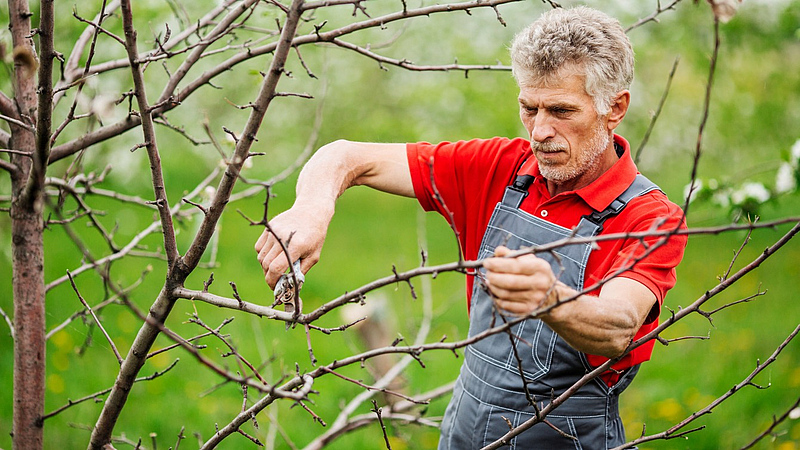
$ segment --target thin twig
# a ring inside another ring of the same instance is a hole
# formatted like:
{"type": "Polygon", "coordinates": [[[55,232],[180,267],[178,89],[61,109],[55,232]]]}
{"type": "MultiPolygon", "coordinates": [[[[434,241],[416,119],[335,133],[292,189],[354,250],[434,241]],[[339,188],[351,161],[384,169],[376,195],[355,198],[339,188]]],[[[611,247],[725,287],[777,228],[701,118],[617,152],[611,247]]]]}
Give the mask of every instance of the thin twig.
{"type": "Polygon", "coordinates": [[[25,129],[33,133],[36,133],[36,127],[9,116],[0,113],[0,120],[4,120],[11,124],[13,124],[25,129]]]}
{"type": "Polygon", "coordinates": [[[736,261],[746,246],[750,242],[752,235],[752,230],[748,230],[748,231],[739,248],[735,253],[726,271],[719,279],[722,281],[726,279],[730,274],[736,261]]]}
{"type": "Polygon", "coordinates": [[[500,64],[495,64],[465,65],[456,63],[441,65],[418,65],[406,59],[398,59],[386,57],[378,54],[369,49],[338,39],[332,39],[331,42],[340,47],[353,51],[376,61],[382,64],[387,64],[395,66],[411,71],[423,72],[434,71],[441,71],[445,72],[454,71],[463,71],[466,75],[471,71],[510,71],[512,67],[500,64]]]}
{"type": "Polygon", "coordinates": [[[682,0],[673,0],[671,3],[664,7],[661,6],[660,0],[657,0],[657,9],[650,15],[639,20],[625,29],[626,34],[627,33],[634,29],[639,27],[651,21],[658,22],[658,16],[663,13],[669,10],[674,10],[675,6],[682,0]]]}
{"type": "MultiPolygon", "coordinates": [[[[698,130],[694,158],[691,171],[689,185],[695,186],[697,178],[697,174],[700,158],[702,154],[702,143],[703,135],[710,113],[711,95],[719,52],[721,44],[718,19],[715,15],[714,22],[714,41],[713,52],[710,60],[708,77],[705,91],[703,111],[698,130]]],[[[687,195],[683,206],[684,216],[688,214],[691,195],[687,195]]]]}
{"type": "Polygon", "coordinates": [[[735,305],[742,303],[746,303],[751,301],[761,296],[766,294],[766,291],[762,291],[759,289],[757,293],[735,301],[727,303],[713,310],[707,312],[700,309],[699,308],[697,312],[705,317],[710,321],[712,316],[718,312],[728,308],[735,305]]]}
{"type": "Polygon", "coordinates": [[[12,321],[3,309],[0,306],[0,316],[2,316],[7,324],[9,328],[10,335],[13,341],[15,338],[15,333],[14,326],[12,321]]]}
{"type": "Polygon", "coordinates": [[[680,58],[678,55],[674,60],[672,68],[668,76],[667,83],[657,108],[652,117],[650,123],[646,132],[635,153],[634,162],[638,164],[643,150],[647,143],[662,110],[671,87],[671,84],[674,78],[680,58]]]}
{"type": "Polygon", "coordinates": [[[372,399],[373,409],[370,410],[376,414],[379,423],[381,428],[384,440],[387,450],[391,450],[391,447],[385,424],[384,423],[382,417],[382,412],[381,408],[378,408],[376,401],[372,399]]]}
{"type": "Polygon", "coordinates": [[[417,404],[427,404],[430,402],[426,400],[416,400],[412,397],[396,392],[381,387],[381,388],[376,387],[367,385],[360,381],[346,376],[325,367],[322,367],[324,371],[361,387],[368,390],[380,392],[402,398],[410,402],[413,402],[417,404]]]}
{"type": "MultiPolygon", "coordinates": [[[[146,276],[150,271],[150,269],[146,269],[141,275],[132,285],[122,290],[120,294],[116,294],[96,305],[93,309],[94,311],[98,311],[113,303],[119,303],[119,299],[130,292],[141,284],[146,276]]],[[[80,317],[85,317],[86,313],[85,309],[77,311],[74,313],[60,324],[56,326],[45,334],[45,339],[49,339],[58,332],[65,328],[76,319],[80,317]]]]}
{"type": "Polygon", "coordinates": [[[800,406],[800,397],[779,417],[773,416],[773,420],[769,427],[746,445],[740,448],[740,450],[747,450],[755,446],[759,442],[768,436],[772,435],[775,428],[789,418],[793,418],[793,414],[800,406]]]}
{"type": "Polygon", "coordinates": [[[83,305],[89,312],[104,335],[109,343],[120,365],[123,363],[123,359],[116,347],[115,343],[103,326],[101,322],[92,309],[84,299],[80,293],[75,283],[71,273],[68,271],[66,271],[73,289],[76,294],[77,294],[78,298],[83,305]]]}
{"type": "MultiPolygon", "coordinates": [[[[227,339],[218,332],[218,330],[213,329],[204,323],[199,317],[195,315],[189,321],[198,325],[205,329],[225,344],[236,358],[250,369],[254,376],[266,386],[269,384],[260,374],[256,368],[242,355],[238,351],[227,339]]],[[[234,319],[230,318],[225,320],[221,327],[233,320],[234,319]]]]}
{"type": "MultiPolygon", "coordinates": [[[[68,399],[68,403],[53,411],[42,416],[42,420],[45,420],[54,416],[73,406],[89,400],[95,399],[110,392],[112,388],[108,388],[101,391],[83,397],[76,400],[68,399]]],[[[150,381],[163,375],[170,371],[181,359],[175,359],[170,365],[163,370],[154,372],[152,375],[144,377],[137,378],[134,383],[145,381],[150,381]]]]}
{"type": "Polygon", "coordinates": [[[3,148],[4,149],[0,149],[0,153],[4,153],[13,154],[25,157],[32,158],[32,156],[31,152],[27,151],[23,151],[11,149],[7,149],[3,148]]]}

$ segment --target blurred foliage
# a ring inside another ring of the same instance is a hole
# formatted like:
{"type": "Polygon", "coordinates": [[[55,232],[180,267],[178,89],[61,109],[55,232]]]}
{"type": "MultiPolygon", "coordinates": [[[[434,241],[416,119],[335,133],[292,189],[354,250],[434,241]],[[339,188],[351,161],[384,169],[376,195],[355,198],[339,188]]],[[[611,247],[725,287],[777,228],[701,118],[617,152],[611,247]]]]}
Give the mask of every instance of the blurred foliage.
{"type": "MultiPolygon", "coordinates": [[[[509,72],[414,73],[391,67],[383,71],[376,62],[337,48],[321,45],[301,47],[303,58],[317,79],[310,78],[296,56],[288,64],[292,77],[281,80],[281,91],[311,93],[314,102],[286,96],[275,100],[260,131],[256,151],[265,151],[244,174],[249,179],[268,179],[293,162],[312,132],[317,107],[325,113],[317,146],[335,139],[407,142],[524,135],[516,110],[516,88],[509,72]]],[[[747,0],[732,21],[721,26],[722,46],[714,82],[709,123],[703,138],[699,177],[731,184],[770,181],[800,134],[800,1],[747,0]]],[[[653,360],[643,365],[636,383],[622,396],[622,412],[630,438],[662,431],[726,392],[769,355],[798,323],[796,285],[800,246],[793,242],[710,304],[707,310],[764,290],[766,295],[716,314],[712,323],[696,314],[671,328],[664,337],[704,336],[656,347],[653,360]]],[[[675,58],[681,58],[667,101],[640,161],[640,169],[679,204],[690,176],[713,42],[712,14],[705,2],[685,2],[629,33],[638,55],[632,107],[619,132],[638,147],[661,97],[675,58]]],[[[457,260],[455,240],[442,218],[422,214],[415,202],[357,188],[341,197],[320,262],[308,275],[302,298],[311,308],[377,278],[419,266],[423,247],[430,265],[457,260]]],[[[134,442],[141,438],[147,448],[174,446],[182,426],[187,439],[179,448],[194,448],[197,434],[206,439],[241,410],[241,390],[204,371],[185,351],[173,350],[150,360],[140,375],[145,376],[181,360],[167,375],[135,386],[116,431],[134,442]]],[[[508,26],[502,26],[491,10],[431,16],[355,35],[352,39],[390,57],[408,59],[419,64],[508,62],[507,45],[514,33],[548,7],[535,1],[498,8],[508,26]]],[[[766,427],[800,395],[800,345],[794,341],[756,382],[769,389],[747,388],[692,425],[706,428],[685,438],[642,445],[646,449],[710,449],[742,447],[766,427]]],[[[229,316],[236,319],[224,329],[250,362],[267,362],[263,372],[269,380],[311,368],[302,330],[181,300],[167,325],[187,338],[203,331],[186,321],[194,311],[213,328],[229,316]]],[[[118,369],[107,342],[90,321],[75,321],[48,341],[47,411],[112,385],[118,369]]],[[[251,249],[259,233],[237,211],[253,218],[262,216],[264,194],[230,205],[220,224],[217,256],[210,268],[198,269],[186,286],[199,289],[213,271],[212,291],[229,297],[231,281],[245,300],[269,305],[271,298],[251,249]]],[[[222,126],[238,131],[249,113],[232,106],[246,104],[254,95],[269,60],[269,55],[239,66],[214,80],[221,92],[207,85],[167,117],[196,139],[205,140],[204,122],[230,151],[222,126]]],[[[673,310],[689,304],[715,285],[746,235],[735,232],[712,236],[693,236],[666,305],[673,310]]],[[[129,152],[141,139],[138,130],[89,149],[81,158],[87,172],[114,166],[101,187],[147,198],[153,197],[145,152],[129,152]]],[[[219,163],[219,155],[210,145],[192,145],[176,132],[160,126],[158,133],[169,197],[173,204],[219,163]]],[[[410,342],[419,326],[422,306],[403,284],[368,294],[367,304],[384,305],[370,317],[389,333],[387,344],[400,334],[410,342]]],[[[467,328],[462,276],[442,273],[433,284],[434,322],[428,341],[464,338],[467,328]]],[[[281,437],[284,433],[300,446],[326,429],[290,402],[278,402],[259,416],[259,429],[247,424],[246,431],[267,443],[272,424],[280,426],[275,448],[288,448],[281,437]]],[[[101,406],[90,400],[46,421],[46,441],[51,448],[84,448],[101,406]]],[[[111,277],[126,287],[148,272],[130,299],[145,311],[162,285],[163,261],[129,257],[110,266],[111,277]]],[[[462,360],[446,352],[424,354],[425,368],[413,363],[405,375],[405,392],[418,394],[455,378],[462,360]]],[[[92,197],[92,208],[106,213],[101,220],[123,244],[153,221],[153,210],[92,197]]],[[[150,0],[134,4],[141,45],[152,45],[152,34],[179,29],[182,13],[175,15],[174,2],[150,0]]],[[[46,280],[54,280],[83,263],[63,227],[53,226],[46,233],[46,280]]],[[[0,336],[0,448],[11,448],[11,337],[4,331],[0,336]]],[[[329,423],[359,388],[333,376],[317,381],[314,411],[329,423]]],[[[315,354],[322,364],[352,354],[365,346],[355,331],[312,336],[315,354]]],[[[125,353],[141,323],[126,307],[110,305],[100,315],[119,349],[125,353]]],[[[0,215],[0,309],[12,313],[9,222],[6,215],[0,215]]],[[[69,284],[62,284],[47,293],[48,330],[81,308],[69,284]]],[[[129,89],[129,76],[121,69],[113,76],[87,82],[85,101],[112,102],[129,89]]],[[[437,430],[389,424],[393,449],[435,448],[437,430]]],[[[657,2],[586,2],[616,15],[625,26],[655,11],[657,2]]],[[[729,211],[709,202],[695,202],[688,213],[690,227],[729,224],[729,211]]],[[[762,441],[757,449],[800,449],[800,420],[790,420],[778,427],[776,437],[762,441]]],[[[379,448],[384,444],[377,424],[337,440],[330,448],[379,448]]],[[[764,221],[800,213],[800,196],[792,193],[760,206],[758,213],[764,221]]],[[[733,267],[738,269],[758,255],[789,227],[757,231],[733,267]]],[[[58,17],[57,49],[66,55],[84,26],[65,13],[58,17]]],[[[109,296],[98,277],[88,272],[76,278],[82,295],[94,305],[109,296]]],[[[292,205],[294,177],[274,187],[268,207],[270,217],[292,205]]],[[[84,219],[70,226],[98,256],[108,249],[84,219]]],[[[179,248],[186,250],[199,221],[191,217],[179,221],[179,248]]],[[[107,38],[97,51],[96,62],[123,57],[123,48],[107,38]]],[[[97,121],[84,121],[66,128],[57,145],[98,127],[97,121]]],[[[353,20],[348,7],[321,14],[331,27],[353,20]]],[[[222,343],[204,337],[205,353],[224,363],[222,343]]],[[[188,17],[198,17],[213,2],[182,2],[188,17]]],[[[368,4],[371,16],[397,8],[397,2],[376,1],[368,4]]],[[[152,64],[145,74],[154,86],[166,79],[160,64],[152,64]]],[[[10,60],[0,66],[0,89],[10,94],[10,60]]],[[[128,107],[126,101],[101,118],[106,123],[117,121],[128,107]]],[[[77,14],[94,16],[99,1],[76,4],[77,14]]],[[[232,436],[220,448],[250,448],[244,437],[232,436]]],[[[354,366],[341,372],[349,377],[371,380],[366,370],[354,366]]],[[[442,415],[447,398],[430,403],[426,416],[442,415]]],[[[72,159],[51,166],[51,176],[66,174],[72,159]]],[[[275,14],[259,8],[258,21],[271,25],[275,14]]],[[[150,251],[162,247],[158,234],[143,241],[150,251]]],[[[321,326],[337,326],[344,320],[334,314],[322,320],[321,326]]],[[[118,16],[105,24],[110,31],[122,34],[118,16]]],[[[62,117],[73,99],[69,94],[55,111],[62,117]]],[[[9,192],[9,177],[0,174],[0,195],[9,192]]],[[[7,50],[11,38],[2,26],[0,42],[7,50]]],[[[210,59],[194,69],[197,73],[219,61],[210,59]]],[[[354,314],[365,314],[365,308],[353,305],[354,314]]],[[[155,347],[172,344],[162,336],[155,347]]],[[[8,17],[7,6],[1,5],[0,17],[8,17]]]]}

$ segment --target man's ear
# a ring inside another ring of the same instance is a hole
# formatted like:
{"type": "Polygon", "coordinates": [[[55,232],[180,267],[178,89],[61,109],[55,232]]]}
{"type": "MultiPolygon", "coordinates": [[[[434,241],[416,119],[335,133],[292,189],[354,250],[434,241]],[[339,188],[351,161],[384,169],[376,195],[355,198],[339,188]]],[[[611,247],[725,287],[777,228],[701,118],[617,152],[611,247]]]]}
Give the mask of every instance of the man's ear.
{"type": "Polygon", "coordinates": [[[628,90],[624,90],[619,93],[611,105],[611,109],[608,115],[608,128],[610,132],[615,129],[626,115],[630,102],[630,93],[628,90]]]}

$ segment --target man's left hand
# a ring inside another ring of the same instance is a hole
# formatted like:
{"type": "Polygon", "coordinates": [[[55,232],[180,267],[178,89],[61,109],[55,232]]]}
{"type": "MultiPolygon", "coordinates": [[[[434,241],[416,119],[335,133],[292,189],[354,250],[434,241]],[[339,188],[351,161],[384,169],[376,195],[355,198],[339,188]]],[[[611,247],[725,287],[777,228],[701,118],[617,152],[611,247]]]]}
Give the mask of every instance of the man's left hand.
{"type": "Polygon", "coordinates": [[[484,260],[484,267],[486,271],[486,283],[499,308],[516,315],[526,315],[537,310],[553,305],[558,301],[557,291],[560,286],[548,262],[532,254],[528,254],[513,258],[506,257],[512,252],[506,247],[502,246],[495,249],[495,257],[484,260]]]}

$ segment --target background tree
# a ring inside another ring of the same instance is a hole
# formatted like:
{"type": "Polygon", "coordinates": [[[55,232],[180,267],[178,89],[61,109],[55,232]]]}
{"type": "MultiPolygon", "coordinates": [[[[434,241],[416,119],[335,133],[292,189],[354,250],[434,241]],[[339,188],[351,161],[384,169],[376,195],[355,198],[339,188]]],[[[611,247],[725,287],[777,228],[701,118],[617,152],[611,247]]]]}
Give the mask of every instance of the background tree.
{"type": "MultiPolygon", "coordinates": [[[[5,75],[0,82],[0,166],[9,176],[0,178],[4,248],[2,311],[11,332],[0,343],[6,363],[1,365],[3,417],[14,437],[0,437],[0,447],[39,448],[55,445],[99,448],[113,440],[115,445],[176,446],[192,435],[200,447],[257,445],[318,448],[327,444],[429,448],[435,445],[437,419],[446,404],[446,383],[455,378],[460,361],[453,358],[466,333],[461,268],[480,263],[460,261],[448,226],[416,215],[414,203],[355,191],[342,198],[324,255],[303,288],[304,314],[294,316],[274,307],[251,251],[258,230],[227,205],[235,201],[242,215],[265,219],[291,202],[292,173],[319,143],[336,138],[397,141],[434,140],[519,134],[514,84],[502,64],[511,35],[552,4],[496,0],[434,5],[349,0],[287,3],[253,0],[212,2],[83,2],[70,12],[50,2],[8,1],[9,32],[1,35],[5,75]],[[369,402],[402,371],[402,397],[381,408],[369,402]],[[388,330],[370,352],[361,341],[365,329],[388,330]],[[371,359],[381,353],[409,355],[381,366],[371,359]],[[366,315],[381,324],[357,324],[366,315]],[[337,314],[348,308],[355,318],[337,314]]],[[[696,186],[688,215],[693,235],[657,339],[666,344],[644,368],[622,404],[631,439],[639,438],[638,422],[648,425],[643,441],[681,436],[700,422],[711,430],[688,434],[694,448],[743,447],[750,443],[788,447],[800,438],[797,416],[797,345],[790,343],[799,321],[791,312],[797,245],[785,246],[797,231],[796,196],[800,147],[796,142],[800,7],[795,3],[750,1],[725,24],[714,19],[738,2],[601,5],[629,25],[638,57],[635,99],[622,134],[647,146],[637,154],[641,169],[677,200],[685,185],[696,186]],[[770,227],[751,225],[757,213],[770,227]],[[771,384],[769,390],[740,389],[771,384]],[[768,269],[750,275],[762,262],[768,269]]]]}

